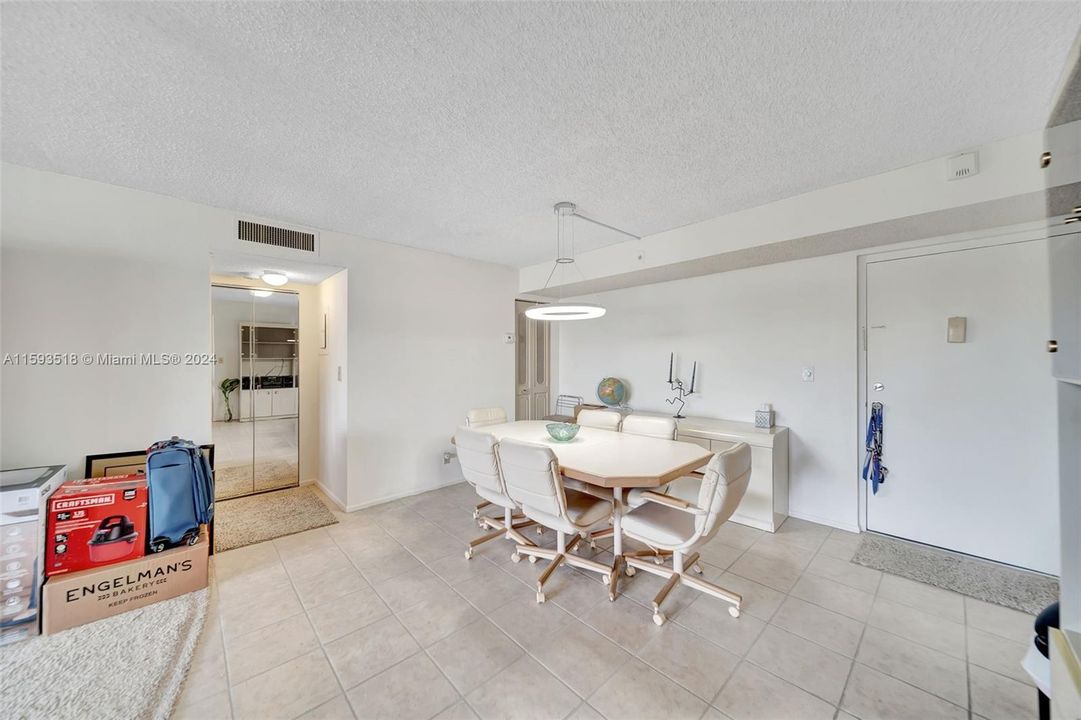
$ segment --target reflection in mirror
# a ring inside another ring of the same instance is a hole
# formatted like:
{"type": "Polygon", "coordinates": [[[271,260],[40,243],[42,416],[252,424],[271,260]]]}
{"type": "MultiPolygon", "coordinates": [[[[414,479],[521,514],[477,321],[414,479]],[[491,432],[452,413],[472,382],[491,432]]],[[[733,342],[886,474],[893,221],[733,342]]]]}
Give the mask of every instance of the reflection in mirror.
{"type": "Polygon", "coordinates": [[[299,368],[299,300],[295,293],[220,286],[212,286],[213,337],[216,360],[212,386],[213,400],[213,438],[216,448],[216,498],[220,500],[299,484],[298,452],[299,368]]]}

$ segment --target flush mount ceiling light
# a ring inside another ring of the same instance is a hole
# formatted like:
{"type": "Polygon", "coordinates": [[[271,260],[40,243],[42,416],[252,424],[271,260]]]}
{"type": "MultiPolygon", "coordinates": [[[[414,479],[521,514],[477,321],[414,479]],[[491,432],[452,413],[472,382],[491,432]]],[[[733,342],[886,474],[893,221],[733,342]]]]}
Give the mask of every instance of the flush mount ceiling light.
{"type": "Polygon", "coordinates": [[[251,295],[262,298],[268,297],[272,295],[272,291],[266,290],[250,290],[251,295]]]}
{"type": "Polygon", "coordinates": [[[281,286],[286,284],[289,280],[288,276],[283,273],[267,271],[261,275],[261,280],[269,285],[276,286],[281,286]]]}
{"type": "MultiPolygon", "coordinates": [[[[576,217],[639,240],[640,237],[577,213],[575,204],[566,201],[555,204],[554,209],[557,219],[556,257],[551,271],[542,290],[548,288],[558,268],[560,274],[559,285],[566,285],[567,267],[574,267],[574,237],[573,224],[576,217]]],[[[547,321],[556,321],[592,319],[605,315],[606,309],[598,304],[575,302],[564,302],[559,298],[555,303],[534,306],[526,311],[526,316],[532,319],[547,321]]],[[[584,282],[585,276],[578,269],[578,275],[584,282]]]]}

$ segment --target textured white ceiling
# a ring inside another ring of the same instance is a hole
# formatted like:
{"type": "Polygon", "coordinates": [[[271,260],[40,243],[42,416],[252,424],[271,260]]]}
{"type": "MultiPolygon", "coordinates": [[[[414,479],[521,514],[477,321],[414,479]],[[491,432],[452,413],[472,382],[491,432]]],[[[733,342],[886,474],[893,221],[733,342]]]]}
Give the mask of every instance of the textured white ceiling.
{"type": "MultiPolygon", "coordinates": [[[[553,202],[566,199],[602,221],[645,235],[1043,127],[1071,43],[1081,25],[1080,3],[485,3],[3,3],[2,155],[6,161],[157,192],[282,220],[512,265],[540,262],[554,254],[553,202]]],[[[579,223],[579,251],[625,239],[621,236],[579,223]]]]}

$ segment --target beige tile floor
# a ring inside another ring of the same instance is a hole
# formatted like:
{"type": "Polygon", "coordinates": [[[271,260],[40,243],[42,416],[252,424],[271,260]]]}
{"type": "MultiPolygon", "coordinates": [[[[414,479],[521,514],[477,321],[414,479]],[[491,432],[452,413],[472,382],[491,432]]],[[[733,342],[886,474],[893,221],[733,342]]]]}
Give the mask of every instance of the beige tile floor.
{"type": "Polygon", "coordinates": [[[709,720],[976,718],[1018,720],[1036,716],[1034,691],[1017,665],[1030,635],[1032,617],[849,563],[858,536],[790,518],[775,535],[729,523],[704,551],[706,577],[745,595],[745,613],[731,619],[723,602],[680,587],[666,601],[667,625],[655,627],[647,604],[661,581],[643,572],[621,582],[622,595],[612,604],[597,577],[561,567],[549,583],[546,604],[536,605],[532,583],[544,564],[511,563],[508,542],[489,542],[468,562],[462,555],[465,540],[478,534],[468,511],[477,498],[462,484],[347,515],[339,513],[338,525],[220,554],[213,559],[213,606],[174,718],[375,718],[702,718],[709,720]]]}

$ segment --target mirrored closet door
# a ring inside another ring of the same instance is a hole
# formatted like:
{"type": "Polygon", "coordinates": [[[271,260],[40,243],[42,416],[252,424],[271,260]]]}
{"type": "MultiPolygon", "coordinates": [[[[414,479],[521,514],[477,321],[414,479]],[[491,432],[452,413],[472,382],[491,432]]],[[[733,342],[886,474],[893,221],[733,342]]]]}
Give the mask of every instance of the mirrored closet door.
{"type": "Polygon", "coordinates": [[[213,383],[213,436],[216,452],[216,499],[223,499],[299,485],[299,299],[296,293],[289,291],[214,285],[212,289],[213,338],[216,361],[213,383]]]}

